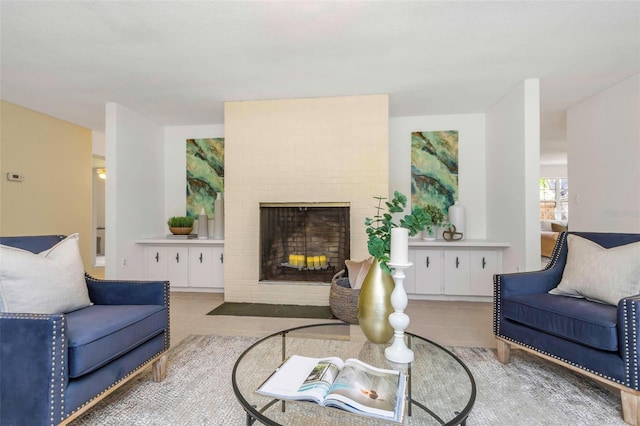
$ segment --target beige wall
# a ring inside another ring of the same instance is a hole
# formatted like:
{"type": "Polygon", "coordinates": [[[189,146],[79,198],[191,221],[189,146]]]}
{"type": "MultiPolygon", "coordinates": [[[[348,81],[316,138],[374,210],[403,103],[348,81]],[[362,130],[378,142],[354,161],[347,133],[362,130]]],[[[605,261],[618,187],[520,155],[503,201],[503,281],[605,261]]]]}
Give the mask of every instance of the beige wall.
{"type": "Polygon", "coordinates": [[[91,272],[91,172],[91,131],[85,128],[9,103],[1,101],[0,109],[0,235],[5,236],[79,233],[82,255],[86,270],[91,272]],[[24,175],[24,182],[9,182],[6,176],[9,171],[24,175]]]}
{"type": "Polygon", "coordinates": [[[388,95],[383,95],[237,102],[226,102],[225,110],[225,301],[236,301],[312,305],[328,305],[329,284],[259,283],[259,202],[349,202],[351,221],[351,259],[368,258],[364,218],[375,214],[373,196],[388,196],[389,166],[388,141],[388,95]]]}

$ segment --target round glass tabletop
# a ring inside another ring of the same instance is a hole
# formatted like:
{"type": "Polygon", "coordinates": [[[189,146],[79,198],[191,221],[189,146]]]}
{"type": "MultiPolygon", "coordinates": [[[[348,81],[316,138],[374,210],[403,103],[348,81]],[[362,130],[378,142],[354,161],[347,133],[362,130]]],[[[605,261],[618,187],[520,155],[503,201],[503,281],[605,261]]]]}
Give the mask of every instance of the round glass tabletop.
{"type": "Polygon", "coordinates": [[[404,425],[449,425],[464,424],[475,402],[476,386],[472,374],[463,362],[446,348],[412,333],[405,333],[405,342],[414,351],[415,359],[411,364],[398,364],[388,361],[383,354],[387,345],[370,343],[365,337],[358,326],[344,323],[327,323],[310,325],[284,330],[261,339],[242,353],[235,364],[232,375],[232,383],[235,394],[247,414],[247,425],[252,424],[256,421],[268,425],[317,425],[321,424],[364,425],[390,424],[386,422],[353,414],[339,409],[323,407],[311,402],[284,402],[256,394],[256,390],[291,354],[317,358],[334,356],[344,359],[355,358],[376,367],[403,371],[407,376],[407,400],[404,425]]]}

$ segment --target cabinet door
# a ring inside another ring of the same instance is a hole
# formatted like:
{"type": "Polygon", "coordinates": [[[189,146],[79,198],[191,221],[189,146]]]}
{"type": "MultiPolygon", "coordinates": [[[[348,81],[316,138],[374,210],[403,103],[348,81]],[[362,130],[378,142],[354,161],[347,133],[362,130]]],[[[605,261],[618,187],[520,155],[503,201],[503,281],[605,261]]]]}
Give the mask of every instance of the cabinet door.
{"type": "Polygon", "coordinates": [[[471,268],[470,275],[470,295],[485,296],[493,296],[493,275],[499,272],[499,255],[497,251],[493,250],[475,250],[470,252],[470,264],[471,268]]]}
{"type": "Polygon", "coordinates": [[[224,288],[224,252],[223,247],[212,247],[213,259],[213,277],[212,286],[215,288],[224,288]]]}
{"type": "Polygon", "coordinates": [[[168,274],[167,265],[168,263],[166,247],[154,246],[149,246],[145,248],[145,277],[147,280],[158,281],[164,281],[168,280],[168,274]]]}
{"type": "Polygon", "coordinates": [[[447,295],[470,295],[470,284],[469,279],[470,275],[469,252],[465,250],[445,250],[444,255],[444,293],[447,295]]]}
{"type": "Polygon", "coordinates": [[[442,294],[442,250],[416,249],[414,262],[415,272],[415,294],[425,294],[438,295],[442,294]]]}
{"type": "Polygon", "coordinates": [[[200,247],[189,247],[189,285],[192,287],[212,287],[213,285],[215,262],[213,248],[204,246],[200,247]]]}
{"type": "Polygon", "coordinates": [[[188,287],[189,267],[188,247],[167,247],[168,265],[168,274],[171,286],[174,287],[188,287]]]}

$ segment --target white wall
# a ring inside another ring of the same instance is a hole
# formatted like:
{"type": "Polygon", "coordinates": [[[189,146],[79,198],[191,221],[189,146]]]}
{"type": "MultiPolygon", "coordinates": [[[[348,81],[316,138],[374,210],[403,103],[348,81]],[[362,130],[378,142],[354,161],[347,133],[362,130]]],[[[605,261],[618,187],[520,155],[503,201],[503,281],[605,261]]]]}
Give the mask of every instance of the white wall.
{"type": "Polygon", "coordinates": [[[390,181],[389,185],[391,195],[396,189],[409,197],[409,204],[406,210],[410,212],[411,176],[411,132],[422,131],[457,130],[459,134],[459,201],[466,209],[466,239],[484,239],[493,237],[486,234],[486,161],[485,114],[463,114],[459,115],[450,115],[395,117],[389,119],[389,159],[390,181]]]}
{"type": "Polygon", "coordinates": [[[106,254],[107,260],[105,276],[110,279],[142,279],[144,275],[144,264],[143,249],[132,242],[137,239],[156,236],[164,224],[164,161],[163,126],[117,103],[106,103],[106,163],[109,174],[106,184],[106,254]]]}
{"type": "Polygon", "coordinates": [[[105,159],[106,153],[106,137],[105,133],[100,132],[96,131],[92,131],[92,155],[101,157],[105,159]]]}
{"type": "Polygon", "coordinates": [[[519,85],[493,106],[487,114],[487,234],[496,239],[511,242],[511,248],[504,250],[503,267],[504,272],[514,272],[520,270],[536,270],[540,268],[539,199],[539,153],[540,149],[539,124],[539,79],[529,79],[519,85]]]}
{"type": "Polygon", "coordinates": [[[575,231],[618,232],[639,233],[640,227],[640,73],[631,77],[569,109],[567,115],[568,161],[568,174],[570,189],[570,229],[575,231]]]}
{"type": "MultiPolygon", "coordinates": [[[[567,168],[567,164],[550,164],[546,165],[540,164],[540,178],[566,178],[568,175],[567,168]]],[[[571,190],[571,185],[569,187],[571,190]]]]}
{"type": "MultiPolygon", "coordinates": [[[[217,138],[224,137],[224,125],[198,125],[196,126],[168,126],[164,128],[164,149],[165,153],[164,160],[165,179],[164,183],[165,193],[165,199],[164,214],[165,220],[173,216],[184,216],[186,212],[186,139],[213,138],[217,138]]],[[[157,235],[160,236],[169,232],[165,223],[163,228],[157,230],[157,235]]]]}

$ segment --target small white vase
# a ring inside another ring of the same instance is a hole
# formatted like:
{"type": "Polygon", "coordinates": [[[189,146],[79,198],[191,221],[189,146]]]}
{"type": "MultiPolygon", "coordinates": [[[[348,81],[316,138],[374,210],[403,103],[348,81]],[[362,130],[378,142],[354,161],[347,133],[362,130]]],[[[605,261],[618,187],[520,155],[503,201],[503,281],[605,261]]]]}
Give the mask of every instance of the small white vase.
{"type": "Polygon", "coordinates": [[[428,241],[435,241],[436,239],[437,227],[433,227],[432,229],[431,227],[431,231],[428,231],[426,228],[423,232],[423,240],[428,241]]]}

